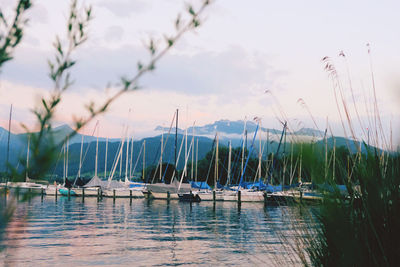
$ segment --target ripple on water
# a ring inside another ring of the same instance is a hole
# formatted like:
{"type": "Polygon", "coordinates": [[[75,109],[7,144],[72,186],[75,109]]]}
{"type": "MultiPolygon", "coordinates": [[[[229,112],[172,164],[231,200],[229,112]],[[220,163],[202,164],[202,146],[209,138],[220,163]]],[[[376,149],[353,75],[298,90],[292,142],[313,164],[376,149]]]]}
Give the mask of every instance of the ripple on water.
{"type": "MultiPolygon", "coordinates": [[[[7,249],[1,253],[0,260],[5,260],[15,266],[32,266],[36,264],[43,266],[83,266],[152,265],[156,266],[181,265],[229,265],[233,266],[250,265],[269,265],[274,262],[284,262],[287,252],[282,246],[280,234],[285,233],[289,236],[293,236],[292,225],[284,219],[287,214],[297,214],[288,207],[267,207],[254,203],[244,203],[239,207],[234,203],[198,203],[191,205],[174,201],[151,201],[138,199],[132,200],[118,199],[114,202],[108,198],[99,202],[94,198],[88,198],[83,202],[81,198],[60,198],[56,201],[51,197],[45,197],[42,202],[40,197],[32,199],[30,203],[18,204],[16,216],[13,222],[9,224],[4,243],[7,249]]],[[[294,217],[298,222],[303,220],[294,217]]]]}

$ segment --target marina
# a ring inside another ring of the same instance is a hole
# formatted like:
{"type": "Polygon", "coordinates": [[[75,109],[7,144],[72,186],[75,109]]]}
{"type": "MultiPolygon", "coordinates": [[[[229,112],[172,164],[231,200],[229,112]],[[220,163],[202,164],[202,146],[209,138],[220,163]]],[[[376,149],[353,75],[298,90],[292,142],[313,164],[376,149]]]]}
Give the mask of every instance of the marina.
{"type": "Polygon", "coordinates": [[[176,1],[136,0],[67,0],[2,0],[0,9],[0,267],[61,266],[297,266],[333,267],[338,266],[399,266],[400,238],[400,93],[399,54],[400,39],[398,33],[400,1],[294,1],[180,0],[176,1]]]}

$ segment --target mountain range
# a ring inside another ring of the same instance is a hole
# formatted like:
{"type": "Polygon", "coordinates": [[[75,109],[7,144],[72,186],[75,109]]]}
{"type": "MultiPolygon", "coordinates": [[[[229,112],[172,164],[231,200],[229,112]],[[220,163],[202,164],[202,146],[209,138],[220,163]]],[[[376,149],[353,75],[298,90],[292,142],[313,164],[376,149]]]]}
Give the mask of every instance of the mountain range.
{"type": "MultiPolygon", "coordinates": [[[[187,129],[188,135],[188,148],[194,133],[196,142],[194,147],[197,148],[196,144],[198,139],[198,160],[202,159],[212,148],[216,132],[218,132],[220,146],[228,146],[230,140],[233,147],[242,146],[243,141],[248,148],[250,147],[257,124],[250,121],[246,122],[247,138],[243,138],[244,121],[237,121],[222,120],[202,126],[191,127],[187,129]]],[[[144,140],[146,144],[146,149],[145,166],[156,165],[160,159],[161,133],[163,133],[163,141],[164,145],[163,162],[168,162],[173,164],[175,160],[175,128],[169,129],[158,126],[154,130],[160,134],[158,135],[133,141],[132,160],[132,166],[138,161],[136,171],[141,171],[143,164],[143,151],[140,155],[144,140]]],[[[76,175],[78,170],[82,136],[84,141],[83,150],[86,155],[84,163],[82,165],[82,173],[88,173],[93,172],[95,163],[96,145],[96,137],[76,133],[69,141],[69,173],[76,175]]],[[[105,164],[106,138],[99,138],[98,167],[98,173],[104,172],[105,167],[110,171],[121,143],[121,139],[108,139],[107,164],[105,164]]],[[[26,160],[27,147],[28,145],[27,134],[16,134],[10,133],[10,145],[9,162],[15,166],[18,166],[19,162],[26,160]]],[[[282,130],[263,128],[259,129],[263,134],[263,149],[264,158],[268,153],[276,151],[282,134],[282,130]],[[265,142],[267,131],[269,134],[269,142],[265,142]]],[[[304,128],[287,135],[287,143],[293,142],[292,136],[301,137],[305,140],[311,141],[324,146],[324,133],[320,131],[308,128],[304,128]]],[[[4,171],[7,154],[8,131],[0,127],[0,171],[4,171]]],[[[54,128],[54,142],[61,143],[67,135],[74,131],[67,125],[54,128]]],[[[344,138],[335,138],[337,146],[350,144],[350,149],[354,152],[359,144],[344,138]]],[[[60,177],[63,173],[63,160],[59,160],[58,164],[54,168],[53,173],[60,177]]],[[[182,142],[185,131],[178,128],[178,152],[182,142]]],[[[178,169],[183,168],[184,156],[184,149],[185,145],[183,143],[182,154],[178,165],[178,169]]],[[[126,143],[123,148],[122,161],[125,165],[126,159],[126,143]]],[[[332,148],[332,139],[328,137],[328,145],[332,148]]],[[[255,145],[255,150],[259,149],[258,141],[255,145]]],[[[60,157],[62,155],[60,147],[60,157]]],[[[128,154],[131,153],[129,148],[128,154]]],[[[115,169],[119,170],[119,166],[115,169]]]]}

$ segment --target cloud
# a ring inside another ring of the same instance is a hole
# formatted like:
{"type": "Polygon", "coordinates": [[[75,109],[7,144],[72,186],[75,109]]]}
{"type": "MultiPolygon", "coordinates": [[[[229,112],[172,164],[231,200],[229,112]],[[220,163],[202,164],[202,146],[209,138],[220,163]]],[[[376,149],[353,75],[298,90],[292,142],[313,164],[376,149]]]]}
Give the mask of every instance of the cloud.
{"type": "Polygon", "coordinates": [[[99,3],[96,4],[96,6],[103,7],[105,8],[116,16],[119,17],[128,17],[133,14],[136,13],[141,13],[150,8],[150,6],[147,2],[139,0],[116,0],[110,1],[108,0],[104,0],[99,3]]]}
{"type": "Polygon", "coordinates": [[[50,86],[50,80],[48,77],[48,69],[47,60],[51,55],[43,51],[36,47],[24,47],[24,49],[17,49],[14,54],[14,58],[3,66],[0,72],[0,80],[7,80],[31,86],[41,87],[46,88],[50,86]]]}
{"type": "MultiPolygon", "coordinates": [[[[222,53],[203,51],[192,55],[175,53],[168,55],[159,62],[154,72],[146,75],[140,82],[143,87],[165,92],[175,92],[192,96],[204,96],[211,95],[224,96],[217,99],[222,104],[227,101],[239,104],[250,96],[262,96],[266,89],[280,88],[280,79],[287,74],[283,71],[274,69],[268,61],[268,56],[261,54],[249,54],[244,49],[237,47],[231,47],[222,53]]],[[[73,87],[79,87],[103,89],[109,83],[116,84],[122,76],[131,76],[135,74],[138,59],[144,62],[148,55],[143,47],[128,45],[115,49],[100,47],[86,47],[79,51],[74,57],[78,61],[72,72],[72,76],[76,83],[73,87]]],[[[24,50],[5,68],[3,78],[16,82],[49,88],[51,84],[47,76],[48,70],[46,59],[51,56],[42,51],[30,48],[24,50]]]]}
{"type": "Polygon", "coordinates": [[[29,17],[31,22],[36,23],[48,24],[49,22],[49,15],[47,10],[46,7],[40,4],[35,3],[32,7],[28,12],[28,17],[29,17]]]}
{"type": "Polygon", "coordinates": [[[104,39],[108,42],[116,42],[121,40],[123,36],[124,31],[122,27],[118,26],[112,26],[108,28],[105,34],[104,39]]]}
{"type": "Polygon", "coordinates": [[[212,52],[201,52],[192,56],[184,55],[170,55],[160,63],[159,68],[156,74],[156,78],[151,81],[152,85],[169,90],[182,92],[195,95],[204,94],[249,94],[255,87],[270,85],[275,78],[269,75],[273,68],[268,64],[266,56],[263,58],[248,54],[245,50],[239,47],[231,47],[225,51],[220,53],[212,52]]]}

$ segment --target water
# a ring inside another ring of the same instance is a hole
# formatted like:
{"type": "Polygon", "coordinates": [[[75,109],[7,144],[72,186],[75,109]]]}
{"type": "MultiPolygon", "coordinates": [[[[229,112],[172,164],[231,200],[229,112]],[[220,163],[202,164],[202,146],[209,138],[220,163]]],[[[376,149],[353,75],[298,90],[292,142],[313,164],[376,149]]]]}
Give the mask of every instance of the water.
{"type": "Polygon", "coordinates": [[[54,197],[37,197],[27,202],[18,204],[12,221],[8,225],[3,243],[5,248],[0,254],[0,262],[13,266],[119,266],[132,265],[136,266],[201,265],[209,266],[214,265],[247,266],[251,265],[264,266],[293,264],[294,253],[288,249],[287,243],[295,242],[297,236],[292,227],[304,223],[298,207],[266,207],[261,203],[244,203],[240,206],[236,203],[220,202],[215,205],[211,202],[205,202],[189,204],[172,201],[137,199],[115,199],[104,199],[98,202],[96,198],[87,198],[83,201],[79,198],[59,198],[56,202],[54,197]]]}

